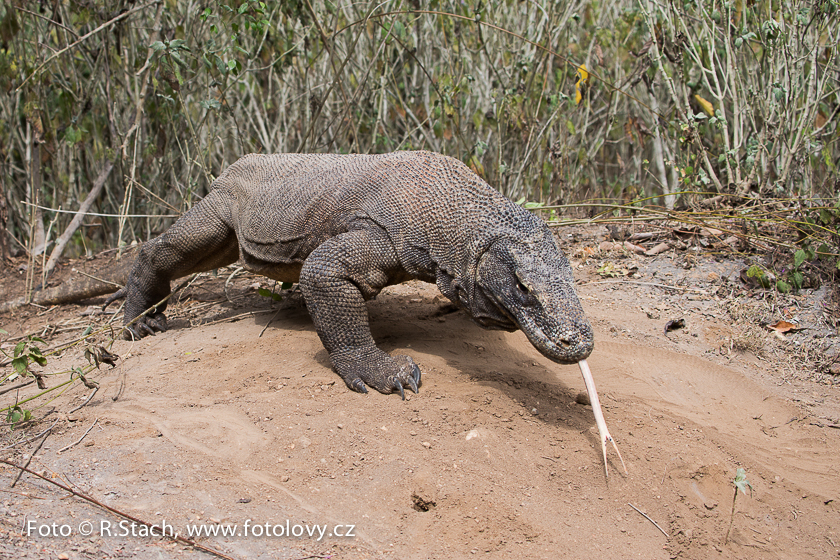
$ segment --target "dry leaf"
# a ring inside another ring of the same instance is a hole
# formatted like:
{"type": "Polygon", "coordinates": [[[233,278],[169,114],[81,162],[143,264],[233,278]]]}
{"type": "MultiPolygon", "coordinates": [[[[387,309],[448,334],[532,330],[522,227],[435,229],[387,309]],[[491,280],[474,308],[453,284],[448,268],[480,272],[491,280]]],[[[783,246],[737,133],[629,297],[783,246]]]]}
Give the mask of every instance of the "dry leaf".
{"type": "Polygon", "coordinates": [[[662,242],[658,244],[645,252],[645,255],[650,256],[654,256],[670,249],[670,244],[662,242]]]}
{"type": "Polygon", "coordinates": [[[634,252],[638,254],[644,254],[646,250],[642,247],[629,242],[628,240],[623,243],[623,247],[630,252],[634,252]]]}
{"type": "Polygon", "coordinates": [[[796,324],[788,322],[783,320],[780,320],[775,323],[767,326],[771,329],[779,333],[785,333],[791,331],[798,330],[799,326],[796,324]]]}
{"type": "Polygon", "coordinates": [[[814,124],[815,128],[819,129],[823,127],[827,122],[827,118],[821,109],[817,114],[815,118],[815,122],[814,124]]]}

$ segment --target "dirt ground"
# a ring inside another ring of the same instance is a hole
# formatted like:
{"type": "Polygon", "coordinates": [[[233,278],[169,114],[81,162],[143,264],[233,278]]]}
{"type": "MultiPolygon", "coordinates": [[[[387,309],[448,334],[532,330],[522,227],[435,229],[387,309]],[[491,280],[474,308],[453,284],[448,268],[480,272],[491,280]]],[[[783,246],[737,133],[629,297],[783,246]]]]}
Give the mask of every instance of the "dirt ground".
{"type": "MultiPolygon", "coordinates": [[[[606,479],[591,406],[578,403],[584,384],[577,366],[559,366],[542,357],[521,333],[487,332],[447,305],[434,286],[415,282],[389,288],[369,305],[373,335],[384,351],[411,355],[424,372],[419,395],[352,394],[333,371],[299,296],[288,292],[280,303],[256,294],[256,286],[273,287],[268,280],[239,273],[224,288],[232,269],[198,278],[170,310],[170,331],[138,342],[116,341],[112,349],[121,359],[88,376],[100,385],[92,400],[75,412],[92,391],[79,382],[31,402],[34,421],[3,434],[1,457],[22,465],[44,437],[26,442],[53,425],[29,468],[67,482],[110,507],[184,535],[190,525],[237,527],[235,536],[203,537],[198,541],[233,558],[564,558],[807,559],[840,557],[840,380],[826,371],[826,351],[834,351],[836,316],[826,287],[783,298],[746,288],[737,277],[744,262],[691,251],[671,251],[649,258],[599,250],[603,229],[564,230],[563,243],[573,262],[580,297],[596,331],[596,348],[590,359],[608,425],[628,466],[626,475],[612,450],[606,479]],[[761,323],[782,319],[800,324],[800,331],[777,335],[761,323]],[[734,478],[742,467],[753,491],[735,496],[734,478]],[[682,317],[686,327],[665,333],[665,323],[682,317]]],[[[205,552],[119,524],[122,518],[27,474],[11,489],[17,470],[2,464],[0,484],[0,556],[10,558],[210,558],[205,552]]],[[[26,333],[44,334],[46,350],[79,337],[88,325],[104,325],[114,315],[85,315],[97,301],[42,310],[31,308],[0,316],[6,353],[26,333]]],[[[70,379],[69,369],[87,364],[79,344],[47,359],[48,387],[70,379]]],[[[6,267],[1,285],[5,301],[23,290],[23,272],[6,267]]],[[[66,278],[73,268],[95,271],[97,262],[79,262],[61,268],[66,278]]],[[[16,393],[20,401],[39,392],[32,384],[16,393]]],[[[15,391],[2,395],[2,406],[13,404],[15,391]]],[[[104,345],[108,336],[98,333],[89,340],[104,345]]]]}

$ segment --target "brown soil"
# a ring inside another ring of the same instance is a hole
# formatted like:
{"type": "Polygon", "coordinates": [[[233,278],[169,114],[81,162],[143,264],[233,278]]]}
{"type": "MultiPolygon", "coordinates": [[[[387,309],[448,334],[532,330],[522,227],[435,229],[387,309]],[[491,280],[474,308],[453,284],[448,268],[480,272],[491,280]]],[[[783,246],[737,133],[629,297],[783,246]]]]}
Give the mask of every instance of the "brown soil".
{"type": "MultiPolygon", "coordinates": [[[[101,386],[89,404],[70,414],[92,391],[78,383],[32,412],[36,421],[4,435],[4,457],[23,464],[41,441],[21,442],[54,425],[30,468],[68,481],[105,504],[152,523],[165,522],[183,534],[188,523],[257,524],[291,524],[355,525],[355,537],[211,537],[201,542],[235,558],[730,558],[837,558],[840,551],[840,401],[832,376],[808,367],[808,346],[825,323],[781,341],[746,311],[752,303],[778,318],[807,313],[821,293],[814,291],[771,304],[745,293],[736,279],[742,263],[697,256],[687,268],[682,254],[630,258],[572,250],[579,294],[596,330],[596,349],[589,361],[599,389],[606,419],[628,466],[626,475],[612,450],[606,479],[591,407],[577,402],[584,385],[577,366],[559,366],[542,357],[521,334],[481,330],[462,312],[452,312],[433,286],[415,282],[389,288],[369,306],[374,337],[385,351],[412,355],[425,374],[419,395],[352,394],[334,373],[298,295],[290,294],[279,304],[255,294],[255,283],[266,280],[240,274],[223,290],[230,270],[199,279],[171,309],[169,332],[136,343],[117,341],[118,366],[89,375],[101,386]],[[640,266],[634,278],[604,278],[595,272],[606,262],[640,266]],[[733,507],[736,469],[744,468],[754,492],[738,495],[733,507]],[[666,321],[684,317],[687,327],[664,334],[666,321]],[[93,427],[79,444],[62,451],[93,427]]],[[[3,466],[0,496],[0,556],[22,558],[197,558],[210,556],[162,538],[98,535],[101,520],[118,524],[120,518],[26,474],[12,490],[16,470],[3,466]],[[27,524],[70,524],[70,537],[20,534],[27,524]],[[79,536],[77,526],[87,519],[95,524],[93,536],[79,536]]],[[[89,323],[103,324],[109,317],[82,315],[85,305],[0,315],[8,353],[18,335],[47,330],[46,348],[80,335],[89,323]]],[[[81,346],[74,346],[35,370],[58,374],[46,380],[50,387],[69,378],[68,369],[86,364],[81,346]]],[[[22,276],[13,267],[0,284],[5,295],[21,292],[22,276]]],[[[598,247],[591,231],[578,238],[587,247],[598,247]]],[[[33,384],[18,393],[20,400],[38,392],[33,384]]],[[[1,405],[13,404],[13,393],[6,393],[1,405]]]]}

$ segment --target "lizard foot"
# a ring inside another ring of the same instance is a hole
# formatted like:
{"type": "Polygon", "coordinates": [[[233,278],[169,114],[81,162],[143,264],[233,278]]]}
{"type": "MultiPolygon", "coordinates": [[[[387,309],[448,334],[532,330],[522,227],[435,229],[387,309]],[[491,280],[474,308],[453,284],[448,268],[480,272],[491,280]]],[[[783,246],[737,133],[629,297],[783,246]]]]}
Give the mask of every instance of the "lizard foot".
{"type": "Polygon", "coordinates": [[[167,321],[163,312],[150,315],[145,315],[141,317],[132,325],[125,327],[124,338],[127,340],[138,340],[147,335],[154,336],[156,332],[163,332],[167,330],[167,321]]]}
{"type": "Polygon", "coordinates": [[[405,387],[418,394],[421,378],[421,373],[419,368],[410,357],[402,355],[391,356],[374,347],[334,353],[330,356],[336,370],[350,389],[357,392],[366,393],[369,386],[384,394],[398,392],[405,401],[405,387]]]}

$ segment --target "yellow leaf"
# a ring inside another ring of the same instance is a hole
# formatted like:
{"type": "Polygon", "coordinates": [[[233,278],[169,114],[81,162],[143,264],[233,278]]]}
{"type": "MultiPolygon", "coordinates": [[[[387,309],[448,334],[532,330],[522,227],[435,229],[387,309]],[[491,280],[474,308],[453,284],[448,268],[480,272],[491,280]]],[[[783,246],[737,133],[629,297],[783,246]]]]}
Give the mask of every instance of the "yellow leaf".
{"type": "Polygon", "coordinates": [[[710,102],[703,98],[699,95],[695,94],[695,99],[701,107],[704,112],[710,117],[714,117],[714,107],[710,102]]]}
{"type": "Polygon", "coordinates": [[[588,79],[588,75],[589,75],[586,67],[583,63],[577,70],[578,78],[579,76],[578,83],[583,82],[585,83],[588,79]]]}
{"type": "Polygon", "coordinates": [[[576,105],[580,103],[582,99],[583,93],[587,84],[589,74],[584,63],[578,67],[577,72],[578,79],[576,83],[575,101],[576,105]]]}

